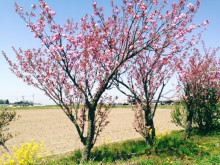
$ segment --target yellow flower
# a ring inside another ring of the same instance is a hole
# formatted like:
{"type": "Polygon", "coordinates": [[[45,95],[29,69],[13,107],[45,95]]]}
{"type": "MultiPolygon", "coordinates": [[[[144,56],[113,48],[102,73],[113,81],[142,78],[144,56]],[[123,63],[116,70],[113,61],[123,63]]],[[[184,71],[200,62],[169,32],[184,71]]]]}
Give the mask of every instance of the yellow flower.
{"type": "Polygon", "coordinates": [[[108,137],[108,142],[110,145],[110,141],[108,137]]]}
{"type": "Polygon", "coordinates": [[[150,129],[149,132],[150,136],[152,133],[152,129],[150,129]]]}
{"type": "MultiPolygon", "coordinates": [[[[13,156],[3,154],[3,158],[4,156],[6,159],[6,161],[1,163],[9,165],[22,164],[20,165],[35,164],[40,162],[38,161],[42,161],[42,157],[46,155],[46,154],[50,152],[48,151],[41,155],[41,154],[38,150],[38,149],[40,145],[42,150],[44,149],[43,146],[44,142],[39,145],[39,143],[34,143],[34,142],[33,138],[31,143],[24,143],[26,144],[20,143],[21,147],[17,149],[18,148],[14,147],[12,148],[16,151],[13,155],[13,156]]],[[[0,163],[2,161],[1,159],[0,163]]]]}
{"type": "Polygon", "coordinates": [[[49,154],[49,150],[48,149],[46,153],[45,151],[45,154],[49,154]]]}

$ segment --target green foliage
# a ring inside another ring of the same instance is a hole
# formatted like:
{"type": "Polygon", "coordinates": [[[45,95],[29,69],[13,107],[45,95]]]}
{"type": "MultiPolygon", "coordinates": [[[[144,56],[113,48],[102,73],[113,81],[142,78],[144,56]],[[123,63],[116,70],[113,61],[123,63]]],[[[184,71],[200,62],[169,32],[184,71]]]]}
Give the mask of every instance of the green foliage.
{"type": "Polygon", "coordinates": [[[195,113],[194,117],[193,115],[193,120],[196,125],[197,123],[197,125],[201,131],[205,132],[218,128],[219,124],[220,116],[220,107],[218,101],[217,91],[216,89],[212,89],[205,98],[204,95],[202,99],[202,100],[206,100],[205,101],[198,103],[197,106],[195,113]]]}
{"type": "Polygon", "coordinates": [[[173,120],[170,120],[178,126],[182,126],[180,127],[186,128],[186,110],[182,104],[182,101],[179,105],[179,103],[177,104],[176,102],[172,108],[171,115],[171,119],[173,120]]]}
{"type": "Polygon", "coordinates": [[[12,136],[10,133],[7,133],[5,136],[4,132],[8,130],[7,126],[8,126],[10,122],[14,120],[16,115],[16,112],[7,110],[6,108],[4,111],[0,111],[0,145],[2,145],[8,140],[13,137],[12,136]]]}
{"type": "MultiPolygon", "coordinates": [[[[214,129],[219,129],[220,123],[219,124],[220,116],[220,103],[218,103],[217,90],[213,89],[205,96],[200,95],[197,97],[201,97],[197,100],[201,100],[198,102],[194,101],[190,106],[193,110],[193,115],[192,122],[194,127],[198,127],[201,132],[208,132],[214,129]]],[[[188,100],[184,100],[179,104],[175,104],[171,111],[172,122],[181,127],[186,128],[186,123],[187,111],[191,111],[188,108],[187,104],[189,104],[188,100]]]]}

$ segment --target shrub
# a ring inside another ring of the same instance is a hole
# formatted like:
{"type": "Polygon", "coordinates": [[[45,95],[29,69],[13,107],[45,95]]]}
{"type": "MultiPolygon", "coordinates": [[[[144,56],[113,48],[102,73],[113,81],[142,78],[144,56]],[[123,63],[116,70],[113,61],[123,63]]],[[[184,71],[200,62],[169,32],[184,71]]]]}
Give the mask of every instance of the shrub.
{"type": "Polygon", "coordinates": [[[0,111],[0,145],[4,145],[5,142],[11,138],[12,138],[12,134],[10,133],[4,134],[2,134],[10,128],[6,128],[9,124],[11,121],[15,120],[16,114],[16,112],[14,111],[10,111],[6,109],[2,111],[0,111]]]}
{"type": "Polygon", "coordinates": [[[186,110],[182,104],[184,103],[182,102],[179,104],[175,103],[173,107],[172,106],[171,116],[172,120],[170,120],[178,126],[182,126],[180,127],[186,128],[186,110]]]}
{"type": "Polygon", "coordinates": [[[193,117],[193,122],[198,126],[201,131],[206,131],[204,132],[211,130],[216,129],[217,125],[218,127],[220,116],[220,110],[218,106],[217,107],[218,101],[217,91],[214,87],[214,89],[212,89],[208,92],[207,93],[206,97],[202,96],[201,95],[201,100],[206,100],[198,103],[195,113],[193,117]]]}
{"type": "MultiPolygon", "coordinates": [[[[218,103],[217,90],[213,89],[208,92],[206,96],[201,95],[197,95],[197,100],[199,100],[200,101],[195,101],[189,106],[191,106],[193,110],[192,125],[199,128],[200,132],[208,132],[219,128],[220,110],[220,103],[218,103]]],[[[188,100],[184,100],[179,104],[175,104],[171,112],[172,122],[181,127],[186,128],[187,108],[188,108],[187,104],[190,104],[186,101],[188,100]]]]}
{"type": "Polygon", "coordinates": [[[216,57],[216,53],[218,50],[218,48],[212,48],[206,49],[203,41],[204,53],[205,54],[201,54],[197,48],[192,49],[191,55],[187,58],[183,58],[180,65],[178,66],[179,82],[179,92],[181,93],[182,105],[181,109],[178,107],[175,108],[172,116],[175,123],[186,128],[186,132],[185,137],[186,138],[190,137],[193,125],[199,127],[200,131],[207,131],[211,130],[216,127],[219,121],[219,108],[217,108],[217,104],[219,97],[219,90],[220,92],[219,83],[219,78],[220,78],[218,61],[216,57]],[[185,127],[182,119],[185,119],[180,115],[186,115],[186,122],[185,127]]]}

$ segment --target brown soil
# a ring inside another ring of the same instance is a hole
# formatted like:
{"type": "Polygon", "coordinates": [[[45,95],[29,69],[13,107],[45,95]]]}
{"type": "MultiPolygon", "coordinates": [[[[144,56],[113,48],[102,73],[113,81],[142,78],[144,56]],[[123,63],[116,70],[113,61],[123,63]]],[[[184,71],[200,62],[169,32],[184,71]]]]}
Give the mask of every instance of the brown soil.
{"type": "MultiPolygon", "coordinates": [[[[45,142],[44,146],[45,150],[49,150],[51,154],[68,152],[82,147],[82,145],[73,124],[71,122],[65,115],[61,110],[55,109],[49,110],[20,110],[16,113],[22,117],[19,120],[12,122],[9,127],[10,131],[15,137],[6,142],[6,146],[9,150],[9,151],[13,152],[13,146],[19,147],[20,143],[31,142],[32,138],[36,142],[45,142]]],[[[113,142],[136,138],[141,136],[137,133],[136,133],[132,126],[134,115],[133,111],[129,109],[125,108],[114,108],[109,115],[109,119],[110,123],[104,130],[99,137],[97,141],[96,146],[104,143],[113,142]]],[[[171,123],[170,113],[170,109],[158,109],[156,113],[155,120],[154,119],[156,128],[159,122],[160,124],[158,127],[159,132],[166,132],[168,129],[173,130],[177,130],[181,128],[174,125],[176,124],[171,123]]],[[[3,153],[8,154],[8,152],[0,145],[0,156],[3,153]]]]}

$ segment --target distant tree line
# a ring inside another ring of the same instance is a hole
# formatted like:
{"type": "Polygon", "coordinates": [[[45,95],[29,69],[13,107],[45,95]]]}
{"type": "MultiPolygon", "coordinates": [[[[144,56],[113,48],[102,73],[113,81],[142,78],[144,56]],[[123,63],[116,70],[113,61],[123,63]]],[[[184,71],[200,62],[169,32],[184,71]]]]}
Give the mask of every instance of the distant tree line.
{"type": "Polygon", "coordinates": [[[25,106],[23,105],[28,106],[30,105],[33,106],[33,102],[25,101],[18,101],[20,102],[15,102],[12,104],[16,105],[20,105],[25,106]]]}
{"type": "Polygon", "coordinates": [[[5,100],[0,100],[0,104],[9,104],[9,100],[7,99],[5,100]]]}
{"type": "MultiPolygon", "coordinates": [[[[20,105],[25,106],[23,105],[28,106],[30,105],[33,106],[33,102],[25,101],[17,101],[19,102],[10,103],[16,105],[20,105]]],[[[7,99],[5,100],[0,100],[0,104],[10,104],[9,100],[7,99]]]]}

